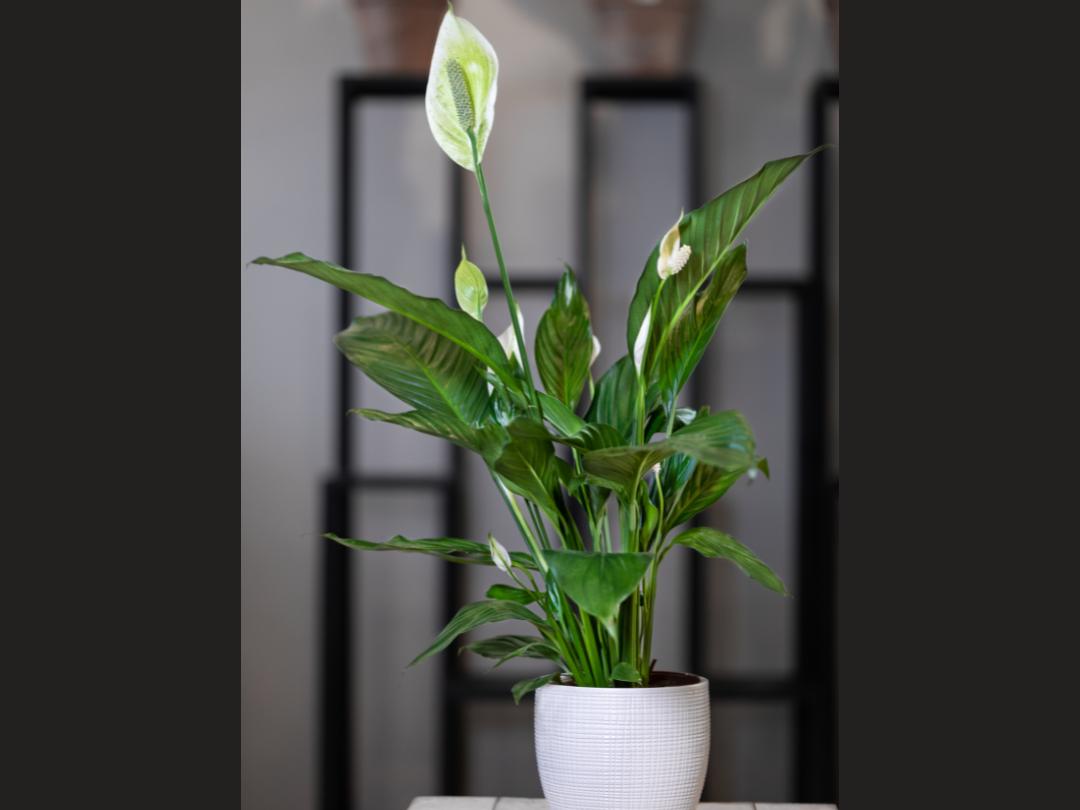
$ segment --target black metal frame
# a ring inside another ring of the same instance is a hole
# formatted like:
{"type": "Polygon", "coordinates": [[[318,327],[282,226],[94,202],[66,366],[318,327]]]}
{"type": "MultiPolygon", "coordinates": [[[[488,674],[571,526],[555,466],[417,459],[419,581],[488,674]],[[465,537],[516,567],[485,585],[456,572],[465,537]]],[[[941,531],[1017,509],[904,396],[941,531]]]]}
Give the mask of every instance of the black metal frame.
{"type": "MultiPolygon", "coordinates": [[[[825,449],[827,204],[825,163],[819,160],[812,163],[811,273],[804,279],[750,280],[741,289],[752,296],[793,296],[799,305],[800,364],[799,387],[800,480],[797,591],[800,595],[796,672],[790,677],[709,677],[713,701],[790,701],[796,705],[796,794],[800,801],[834,801],[838,798],[835,683],[835,505],[838,483],[827,478],[825,449]]],[[[353,673],[351,610],[353,588],[348,550],[336,543],[322,545],[319,791],[321,810],[348,810],[353,801],[351,680],[353,673]]],[[[701,204],[702,120],[698,83],[692,78],[649,80],[622,78],[590,78],[583,81],[579,112],[579,277],[586,295],[589,281],[592,143],[591,106],[596,101],[685,104],[690,116],[686,186],[693,208],[701,204]]],[[[465,536],[464,451],[454,446],[449,477],[355,475],[353,468],[353,420],[345,415],[353,405],[355,370],[341,357],[336,382],[337,472],[324,483],[324,529],[348,535],[352,522],[351,500],[359,489],[423,489],[442,493],[444,531],[451,536],[465,536]]],[[[338,255],[343,266],[353,266],[354,158],[353,105],[369,98],[422,98],[425,77],[344,78],[340,81],[338,100],[338,255]]],[[[467,673],[456,655],[443,655],[440,694],[443,745],[441,767],[442,792],[453,795],[465,793],[464,705],[475,700],[508,700],[510,680],[467,673]]],[[[695,556],[689,568],[687,650],[691,671],[703,672],[704,573],[695,556]]],[[[447,245],[448,267],[455,266],[463,235],[462,172],[452,169],[449,193],[451,218],[447,245]]],[[[837,80],[822,81],[815,91],[811,127],[814,145],[824,141],[826,105],[840,96],[837,80]]],[[[462,603],[465,580],[460,566],[444,564],[442,609],[447,622],[462,603]]],[[[514,286],[524,291],[554,289],[559,271],[543,276],[521,274],[514,286]]],[[[338,322],[344,327],[353,318],[352,295],[339,294],[338,322]]],[[[706,363],[689,383],[696,402],[706,390],[706,363]]],[[[488,279],[494,291],[501,288],[498,280],[488,279]]]]}

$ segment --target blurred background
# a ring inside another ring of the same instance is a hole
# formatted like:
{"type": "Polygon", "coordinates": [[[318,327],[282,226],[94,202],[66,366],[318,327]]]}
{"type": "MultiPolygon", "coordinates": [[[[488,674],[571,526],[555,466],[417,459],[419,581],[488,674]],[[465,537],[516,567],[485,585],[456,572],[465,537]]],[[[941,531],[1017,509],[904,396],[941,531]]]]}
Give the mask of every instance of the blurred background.
{"type": "MultiPolygon", "coordinates": [[[[403,409],[352,368],[345,373],[330,340],[351,316],[372,311],[357,303],[346,313],[339,293],[318,281],[277,269],[250,267],[241,272],[242,564],[242,803],[244,808],[402,810],[416,794],[541,795],[532,749],[532,702],[512,705],[508,683],[543,671],[543,663],[515,661],[488,675],[489,661],[451,654],[405,670],[458,605],[482,597],[494,573],[411,555],[359,555],[318,538],[328,528],[372,539],[456,535],[483,540],[489,530],[514,549],[520,541],[481,464],[432,438],[343,417],[345,405],[403,409]]],[[[625,312],[648,251],[674,220],[775,159],[839,140],[838,4],[817,0],[593,0],[459,0],[454,8],[489,37],[501,60],[495,122],[484,163],[505,252],[531,340],[564,260],[580,273],[603,350],[594,369],[597,377],[625,351],[625,312]]],[[[747,228],[749,280],[731,306],[692,386],[694,400],[747,415],[774,476],[737,485],[703,519],[750,545],[786,581],[795,598],[781,600],[724,563],[673,552],[663,572],[655,645],[661,668],[694,671],[711,678],[714,702],[712,756],[704,798],[717,801],[832,801],[837,800],[835,634],[838,473],[839,149],[804,164],[747,228]]],[[[491,278],[498,275],[472,178],[451,164],[432,140],[422,107],[427,65],[445,4],[415,0],[241,0],[241,261],[298,250],[388,277],[414,291],[450,300],[459,241],[491,278]]],[[[494,288],[486,319],[496,334],[508,325],[504,301],[494,288]]],[[[498,624],[485,634],[517,631],[498,624]]]]}

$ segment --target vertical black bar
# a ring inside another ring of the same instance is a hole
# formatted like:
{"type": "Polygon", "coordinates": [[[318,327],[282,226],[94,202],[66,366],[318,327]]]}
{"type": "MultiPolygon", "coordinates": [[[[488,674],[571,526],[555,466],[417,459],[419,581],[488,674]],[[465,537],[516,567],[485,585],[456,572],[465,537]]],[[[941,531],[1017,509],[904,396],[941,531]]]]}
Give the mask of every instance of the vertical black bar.
{"type": "MultiPolygon", "coordinates": [[[[826,273],[828,231],[827,162],[824,155],[812,160],[810,247],[811,251],[811,274],[800,314],[800,471],[798,573],[799,610],[797,652],[799,677],[805,688],[797,712],[797,800],[803,802],[834,802],[837,798],[837,773],[835,703],[835,545],[827,526],[831,493],[828,483],[826,447],[827,372],[826,273]]],[[[825,142],[827,105],[830,99],[838,96],[838,83],[826,80],[816,87],[811,112],[812,145],[825,142]]]]}
{"type": "MultiPolygon", "coordinates": [[[[353,183],[354,177],[353,142],[352,91],[349,79],[342,79],[339,88],[338,127],[339,131],[338,206],[338,250],[339,262],[346,267],[352,267],[352,228],[354,197],[353,183]]],[[[353,405],[353,373],[349,364],[339,352],[334,353],[338,359],[336,411],[335,415],[338,428],[337,455],[338,474],[347,478],[352,472],[352,434],[353,420],[348,417],[347,412],[353,405]]],[[[338,293],[338,321],[344,329],[352,320],[352,295],[341,289],[338,293]]]]}
{"type": "MultiPolygon", "coordinates": [[[[325,542],[321,546],[321,609],[320,690],[319,807],[323,810],[348,810],[352,804],[351,757],[351,726],[352,722],[350,682],[352,668],[350,656],[351,611],[347,609],[349,602],[350,570],[349,550],[337,543],[325,542]]],[[[349,523],[349,493],[345,480],[339,479],[327,482],[324,488],[324,530],[347,535],[349,523]]]]}
{"type": "MultiPolygon", "coordinates": [[[[445,795],[464,795],[466,791],[466,771],[465,740],[461,699],[454,686],[461,676],[460,656],[451,653],[440,656],[443,673],[440,686],[442,713],[441,777],[442,791],[445,795]]],[[[465,457],[462,447],[451,445],[451,478],[444,492],[443,519],[445,532],[452,537],[462,537],[466,535],[465,516],[465,457]]],[[[454,166],[450,168],[451,175],[449,199],[450,224],[449,231],[448,267],[456,267],[464,235],[462,187],[463,172],[454,166]]],[[[446,561],[443,570],[443,593],[442,616],[444,623],[449,622],[463,602],[463,567],[446,561]]]]}
{"type": "MultiPolygon", "coordinates": [[[[347,810],[352,804],[353,772],[351,750],[353,713],[350,687],[352,674],[350,593],[351,587],[351,560],[345,547],[327,542],[322,545],[321,557],[320,744],[319,807],[323,810],[347,810]]],[[[337,477],[326,485],[324,496],[324,530],[346,535],[350,533],[350,495],[347,484],[352,464],[351,422],[345,416],[352,403],[352,378],[348,363],[335,352],[338,361],[336,383],[335,412],[337,451],[337,477]]],[[[342,264],[348,266],[351,261],[351,222],[353,209],[352,96],[348,79],[339,83],[338,110],[338,253],[342,264]]],[[[338,322],[343,325],[351,320],[351,297],[342,290],[338,295],[338,322]]]]}

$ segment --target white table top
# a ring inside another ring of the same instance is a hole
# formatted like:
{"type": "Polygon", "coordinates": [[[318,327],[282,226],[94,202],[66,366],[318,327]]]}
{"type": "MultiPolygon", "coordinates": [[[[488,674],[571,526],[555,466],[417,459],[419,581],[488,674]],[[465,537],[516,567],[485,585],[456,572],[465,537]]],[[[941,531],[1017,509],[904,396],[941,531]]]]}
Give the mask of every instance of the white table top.
{"type": "MultiPolygon", "coordinates": [[[[408,810],[547,810],[548,806],[546,800],[501,797],[417,797],[409,806],[408,810]]],[[[748,803],[701,803],[698,810],[836,810],[836,805],[807,804],[748,803]]]]}

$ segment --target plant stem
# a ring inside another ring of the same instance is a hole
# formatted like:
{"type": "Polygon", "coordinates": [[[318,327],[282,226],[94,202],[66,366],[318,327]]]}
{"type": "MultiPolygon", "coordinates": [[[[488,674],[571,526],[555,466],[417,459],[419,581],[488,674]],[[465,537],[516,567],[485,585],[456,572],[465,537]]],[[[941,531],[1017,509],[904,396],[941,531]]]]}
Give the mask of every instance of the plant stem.
{"type": "Polygon", "coordinates": [[[504,501],[511,512],[519,529],[540,571],[546,574],[548,570],[548,565],[536,540],[528,526],[513,495],[508,489],[496,473],[492,469],[491,475],[504,501]]]}
{"type": "Polygon", "coordinates": [[[471,146],[475,170],[475,174],[499,269],[510,314],[511,323],[515,336],[519,354],[531,395],[539,417],[543,419],[543,411],[533,379],[525,342],[518,316],[518,307],[514,296],[505,264],[490,204],[488,191],[479,156],[476,135],[470,130],[468,134],[471,146]]]}

